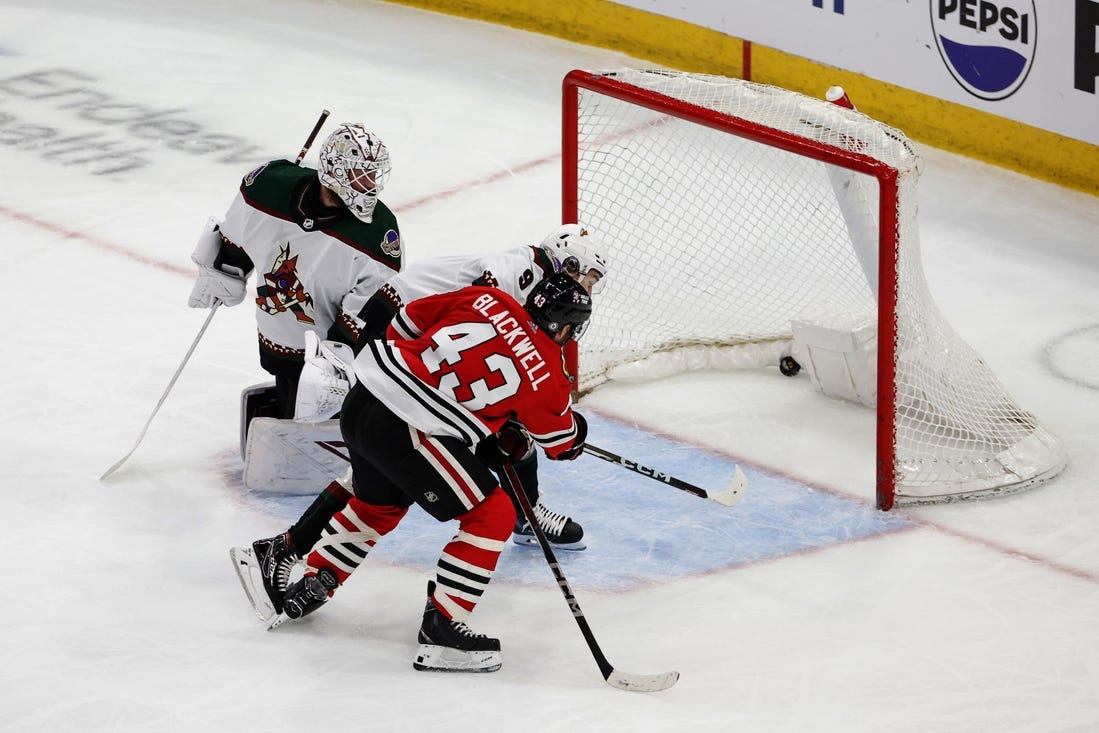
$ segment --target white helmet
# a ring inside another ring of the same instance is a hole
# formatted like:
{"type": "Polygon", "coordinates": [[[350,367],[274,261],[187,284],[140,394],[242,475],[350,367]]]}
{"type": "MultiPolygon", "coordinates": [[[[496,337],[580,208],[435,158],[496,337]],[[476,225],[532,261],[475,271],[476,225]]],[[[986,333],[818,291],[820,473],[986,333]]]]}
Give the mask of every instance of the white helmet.
{"type": "Polygon", "coordinates": [[[386,147],[378,137],[369,132],[359,123],[342,123],[331,133],[320,148],[318,177],[321,183],[339,196],[356,218],[366,223],[371,222],[378,195],[383,188],[391,171],[390,158],[386,147]]]}
{"type": "Polygon", "coordinates": [[[587,273],[594,269],[600,277],[592,286],[592,292],[597,293],[602,289],[608,270],[608,260],[605,246],[599,238],[593,235],[587,227],[579,224],[564,224],[556,229],[542,241],[540,246],[553,260],[558,272],[565,271],[572,275],[579,273],[587,273]]]}

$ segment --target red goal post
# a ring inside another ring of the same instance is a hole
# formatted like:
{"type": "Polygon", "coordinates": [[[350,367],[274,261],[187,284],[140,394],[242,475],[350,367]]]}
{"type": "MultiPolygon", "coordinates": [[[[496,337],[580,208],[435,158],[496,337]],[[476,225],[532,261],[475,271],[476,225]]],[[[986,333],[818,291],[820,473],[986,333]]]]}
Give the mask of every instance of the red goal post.
{"type": "Polygon", "coordinates": [[[775,87],[722,77],[663,70],[622,69],[602,72],[571,71],[563,81],[563,221],[590,225],[611,248],[611,280],[597,301],[590,328],[579,346],[578,387],[584,393],[611,379],[649,379],[694,368],[776,366],[783,355],[812,361],[810,349],[794,339],[795,322],[871,324],[871,375],[860,399],[877,410],[877,505],[885,511],[896,504],[928,504],[1013,493],[1050,479],[1066,465],[1063,447],[1031,414],[1018,407],[982,360],[945,322],[928,292],[920,258],[916,198],[921,161],[914,144],[900,132],[855,111],[775,87]]]}

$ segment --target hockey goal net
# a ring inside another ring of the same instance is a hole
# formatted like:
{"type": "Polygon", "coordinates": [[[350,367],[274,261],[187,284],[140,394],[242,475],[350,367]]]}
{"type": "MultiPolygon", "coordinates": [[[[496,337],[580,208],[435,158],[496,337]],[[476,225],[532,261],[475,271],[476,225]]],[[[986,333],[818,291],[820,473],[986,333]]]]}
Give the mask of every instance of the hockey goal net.
{"type": "Polygon", "coordinates": [[[600,295],[579,355],[580,390],[585,392],[611,379],[658,377],[691,368],[777,366],[781,357],[796,354],[792,323],[800,318],[869,319],[876,341],[875,394],[870,397],[877,410],[877,504],[884,510],[896,504],[937,503],[1016,492],[1054,477],[1066,464],[1062,444],[1009,395],[979,355],[952,330],[935,306],[923,275],[917,227],[918,150],[902,133],[853,110],[782,89],[729,78],[669,71],[625,69],[607,72],[571,71],[563,85],[563,217],[590,225],[609,244],[614,280],[600,295]]]}

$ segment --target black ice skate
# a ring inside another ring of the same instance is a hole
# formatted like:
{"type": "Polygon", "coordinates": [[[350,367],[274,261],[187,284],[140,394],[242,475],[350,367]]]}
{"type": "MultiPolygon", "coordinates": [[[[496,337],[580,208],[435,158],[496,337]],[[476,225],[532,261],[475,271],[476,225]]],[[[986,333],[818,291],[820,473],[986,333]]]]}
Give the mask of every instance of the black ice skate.
{"type": "Polygon", "coordinates": [[[276,612],[281,612],[283,599],[290,584],[290,573],[300,558],[291,546],[288,532],[273,537],[259,540],[252,543],[253,552],[259,565],[264,589],[269,597],[276,612]]]}
{"type": "Polygon", "coordinates": [[[287,533],[255,541],[250,548],[232,547],[230,555],[245,593],[261,620],[269,626],[282,611],[283,599],[290,582],[291,574],[300,558],[290,545],[287,533]]]}
{"type": "Polygon", "coordinates": [[[473,632],[465,623],[448,619],[435,605],[432,598],[435,587],[434,581],[428,581],[428,599],[418,637],[420,646],[413,665],[415,670],[426,671],[471,672],[493,672],[501,669],[500,640],[473,632]]]}
{"type": "Polygon", "coordinates": [[[338,582],[333,572],[327,568],[321,568],[316,575],[306,575],[288,588],[283,600],[282,615],[291,620],[299,619],[315,611],[328,601],[330,591],[334,591],[338,586],[338,582]]]}
{"type": "MultiPolygon", "coordinates": [[[[586,549],[586,545],[581,541],[584,533],[581,525],[569,517],[545,508],[540,499],[534,506],[534,513],[545,535],[555,549],[578,551],[586,549]]],[[[521,514],[517,519],[512,539],[515,544],[538,546],[537,537],[524,516],[521,514]]]]}

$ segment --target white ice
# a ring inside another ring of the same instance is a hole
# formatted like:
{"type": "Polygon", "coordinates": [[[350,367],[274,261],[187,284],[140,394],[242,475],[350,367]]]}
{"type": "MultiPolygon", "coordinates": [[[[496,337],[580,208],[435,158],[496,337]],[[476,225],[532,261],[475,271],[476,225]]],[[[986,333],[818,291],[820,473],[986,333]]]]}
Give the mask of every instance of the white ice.
{"type": "MultiPolygon", "coordinates": [[[[192,276],[190,250],[206,216],[223,212],[244,172],[270,157],[293,157],[322,107],[337,120],[364,119],[389,144],[396,168],[385,197],[398,213],[411,259],[535,242],[559,220],[559,89],[571,68],[603,69],[644,62],[542,36],[376,2],[9,0],[0,3],[0,209],[6,299],[0,509],[9,561],[0,606],[0,731],[318,731],[481,729],[652,731],[1099,731],[1099,507],[1096,414],[1099,407],[1099,207],[1095,198],[935,150],[927,150],[919,217],[929,286],[950,323],[981,353],[1020,403],[1032,410],[1068,445],[1070,467],[1050,485],[1001,500],[896,512],[909,528],[625,587],[602,586],[593,561],[612,539],[599,526],[641,494],[672,512],[695,499],[618,474],[619,492],[587,495],[589,554],[561,558],[601,646],[614,664],[629,672],[681,671],[679,685],[658,695],[620,692],[604,684],[547,568],[535,582],[499,577],[475,615],[475,628],[503,637],[505,667],[494,675],[431,675],[411,667],[427,570],[395,553],[370,559],[328,607],[304,622],[267,634],[250,613],[227,560],[227,548],[285,528],[287,512],[242,489],[236,452],[238,391],[265,378],[256,361],[253,317],[247,307],[220,310],[140,447],[113,480],[97,477],[131,446],[207,314],[185,307],[192,276]],[[237,136],[250,149],[238,159],[149,137],[121,121],[138,110],[174,111],[209,135],[237,136]],[[150,163],[144,167],[104,174],[66,143],[36,144],[55,137],[101,133],[150,163]],[[37,95],[11,79],[42,71],[102,95],[94,115],[90,98],[37,95]]],[[[826,399],[770,371],[684,376],[644,385],[608,386],[581,401],[580,408],[802,482],[863,512],[873,504],[873,421],[869,411],[826,399]]],[[[768,519],[792,535],[828,533],[830,518],[783,513],[777,505],[768,519]]],[[[682,556],[715,541],[684,526],[662,538],[682,556]]],[[[760,487],[727,515],[730,538],[750,529],[737,521],[768,494],[760,487]]],[[[501,564],[536,561],[511,547],[501,564]]]]}

